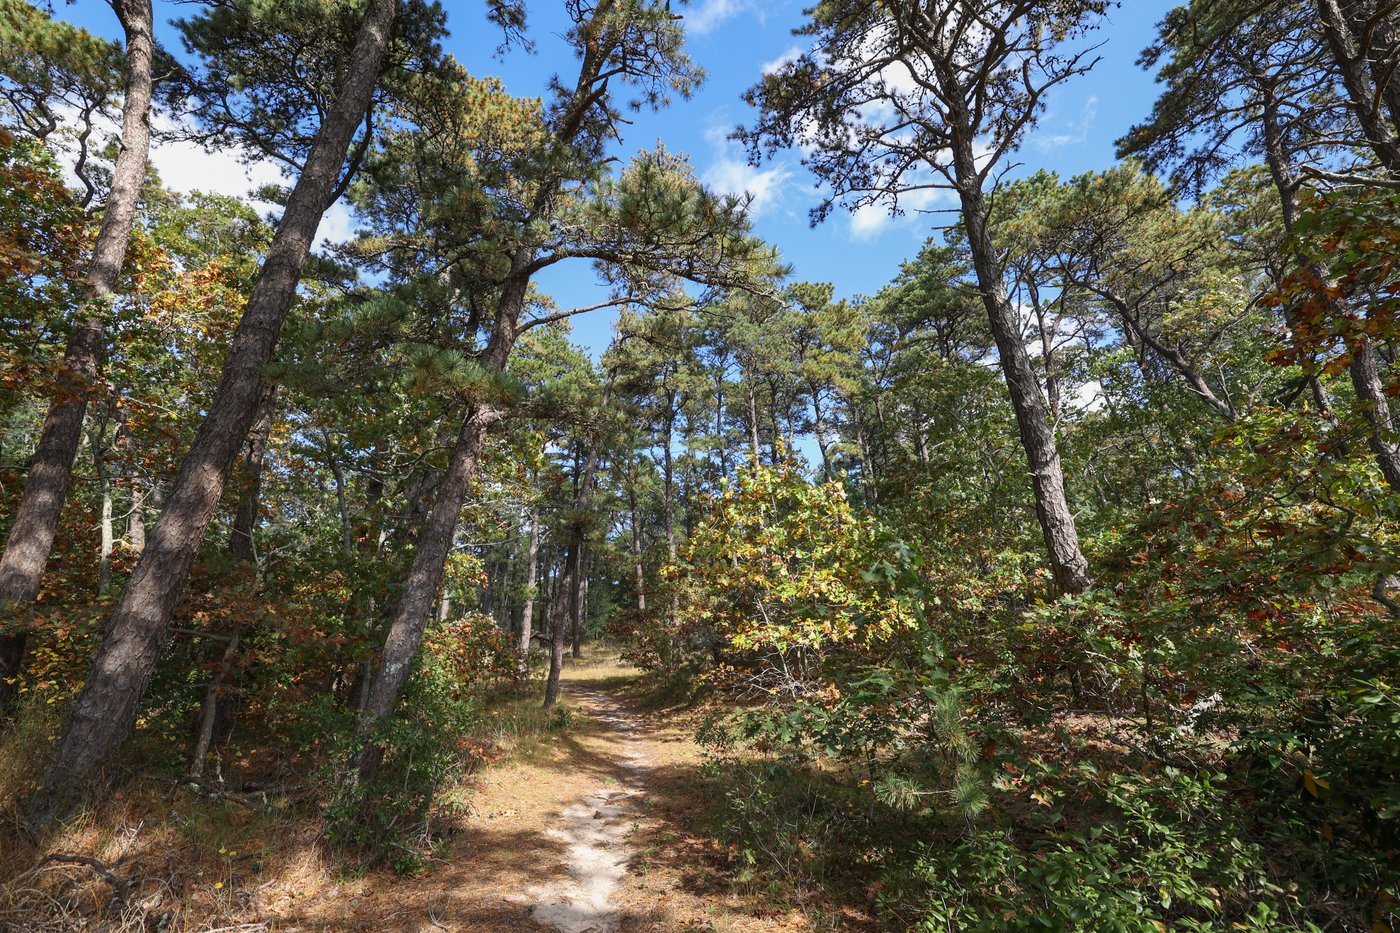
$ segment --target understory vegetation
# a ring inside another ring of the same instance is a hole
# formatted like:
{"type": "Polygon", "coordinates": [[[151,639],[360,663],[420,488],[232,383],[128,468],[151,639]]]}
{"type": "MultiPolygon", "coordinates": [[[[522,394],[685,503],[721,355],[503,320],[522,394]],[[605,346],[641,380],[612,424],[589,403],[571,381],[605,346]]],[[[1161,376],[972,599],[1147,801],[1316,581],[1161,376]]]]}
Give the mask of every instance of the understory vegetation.
{"type": "Polygon", "coordinates": [[[469,779],[590,727],[566,701],[565,667],[604,643],[644,671],[638,689],[656,708],[683,709],[703,755],[680,764],[722,884],[819,927],[960,931],[1386,933],[1400,924],[1400,272],[1400,10],[1384,0],[1191,0],[1168,10],[1139,63],[1159,79],[1107,165],[1066,177],[1037,163],[1039,124],[1064,95],[1092,85],[1101,49],[1132,10],[1106,0],[821,0],[803,13],[792,52],[753,71],[731,144],[772,179],[815,178],[814,227],[836,213],[915,218],[929,235],[872,294],[855,294],[839,265],[803,281],[752,194],[714,190],[716,176],[664,142],[633,152],[632,121],[679,114],[706,77],[687,45],[688,15],[665,0],[490,1],[472,15],[426,0],[233,0],[177,6],[163,24],[149,0],[112,0],[106,38],[28,0],[0,0],[0,926],[31,929],[273,928],[257,892],[305,856],[317,877],[410,879],[493,854],[451,843],[471,819],[469,779]],[[171,187],[150,154],[172,144],[246,163],[276,181],[240,197],[171,187]],[[490,21],[510,62],[546,40],[539,88],[512,87],[452,38],[490,21]],[[570,329],[586,314],[613,316],[607,345],[570,329]]]}

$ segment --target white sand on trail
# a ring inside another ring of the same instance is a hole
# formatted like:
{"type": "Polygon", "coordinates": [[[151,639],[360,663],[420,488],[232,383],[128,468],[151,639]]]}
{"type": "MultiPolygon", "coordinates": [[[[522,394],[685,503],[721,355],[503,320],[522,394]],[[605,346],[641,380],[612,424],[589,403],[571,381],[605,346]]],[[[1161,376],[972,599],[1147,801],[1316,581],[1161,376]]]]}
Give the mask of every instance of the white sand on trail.
{"type": "Polygon", "coordinates": [[[638,748],[637,727],[613,697],[569,683],[567,690],[587,705],[590,716],[619,734],[624,751],[616,762],[623,777],[622,783],[605,784],[587,793],[562,811],[562,822],[548,833],[566,844],[566,878],[531,888],[518,902],[529,906],[531,920],[564,933],[612,933],[618,929],[619,916],[611,898],[627,872],[632,852],[626,841],[632,827],[632,802],[645,792],[636,780],[648,765],[638,748]]]}

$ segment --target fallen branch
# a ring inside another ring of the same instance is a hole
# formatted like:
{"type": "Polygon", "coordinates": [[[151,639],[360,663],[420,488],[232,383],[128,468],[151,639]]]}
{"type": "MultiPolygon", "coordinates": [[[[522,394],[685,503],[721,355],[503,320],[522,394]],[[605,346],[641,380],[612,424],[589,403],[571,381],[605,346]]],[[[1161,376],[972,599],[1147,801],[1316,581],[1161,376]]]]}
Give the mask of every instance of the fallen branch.
{"type": "Polygon", "coordinates": [[[124,904],[127,892],[132,882],[128,880],[123,880],[98,860],[89,857],[59,853],[50,853],[36,866],[36,871],[51,863],[73,864],[82,865],[88,867],[104,881],[113,888],[115,899],[124,904]]]}

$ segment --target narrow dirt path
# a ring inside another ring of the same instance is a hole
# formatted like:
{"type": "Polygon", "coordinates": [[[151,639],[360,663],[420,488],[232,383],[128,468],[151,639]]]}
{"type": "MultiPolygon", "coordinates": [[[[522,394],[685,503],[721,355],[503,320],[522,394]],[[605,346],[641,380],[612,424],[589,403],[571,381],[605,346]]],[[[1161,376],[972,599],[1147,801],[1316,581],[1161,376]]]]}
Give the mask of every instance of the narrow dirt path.
{"type": "Polygon", "coordinates": [[[722,846],[701,830],[701,819],[708,805],[700,772],[702,756],[694,741],[694,715],[651,710],[631,695],[639,672],[602,653],[565,668],[564,703],[573,723],[554,733],[535,737],[501,761],[471,776],[444,804],[461,809],[460,822],[428,873],[413,879],[366,878],[339,885],[322,897],[281,914],[294,921],[275,927],[280,931],[387,931],[413,933],[764,933],[813,929],[800,912],[766,906],[758,892],[747,892],[732,882],[722,846]]]}
{"type": "Polygon", "coordinates": [[[564,687],[571,698],[594,721],[619,736],[618,766],[625,776],[622,783],[610,778],[563,809],[561,825],[548,833],[565,844],[567,877],[531,888],[522,901],[528,905],[531,919],[560,933],[612,933],[619,928],[620,914],[614,896],[634,854],[627,839],[637,820],[636,801],[646,792],[640,777],[649,764],[638,737],[639,726],[614,697],[574,682],[564,687]]]}

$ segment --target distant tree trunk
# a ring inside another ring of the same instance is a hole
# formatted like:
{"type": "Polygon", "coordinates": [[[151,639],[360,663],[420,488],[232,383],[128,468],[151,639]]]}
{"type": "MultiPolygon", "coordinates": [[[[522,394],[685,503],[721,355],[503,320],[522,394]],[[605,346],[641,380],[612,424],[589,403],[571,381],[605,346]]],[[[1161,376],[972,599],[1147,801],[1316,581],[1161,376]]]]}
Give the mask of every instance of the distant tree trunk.
{"type": "MultiPolygon", "coordinates": [[[[1367,435],[1368,445],[1387,483],[1393,491],[1400,492],[1400,445],[1395,442],[1395,426],[1385,388],[1379,376],[1373,345],[1367,335],[1361,334],[1354,339],[1350,348],[1352,356],[1348,372],[1369,428],[1367,435]]],[[[1299,182],[1286,153],[1278,108],[1271,96],[1266,96],[1263,117],[1266,161],[1279,199],[1281,217],[1285,232],[1292,233],[1298,218],[1297,194],[1299,182]]],[[[1319,296],[1339,316],[1345,316],[1348,311],[1344,301],[1323,291],[1319,296]]],[[[1314,379],[1314,395],[1324,416],[1329,409],[1322,385],[1314,379]]],[[[1326,271],[1320,267],[1310,269],[1316,282],[1327,282],[1326,271]]]]}
{"type": "Polygon", "coordinates": [[[532,505],[530,513],[531,531],[526,563],[525,600],[522,610],[519,644],[519,671],[522,676],[528,673],[528,661],[531,644],[534,608],[537,601],[536,587],[537,583],[539,544],[539,518],[537,505],[532,505]]]}
{"type": "Polygon", "coordinates": [[[581,649],[583,634],[583,629],[587,619],[586,612],[586,604],[589,582],[588,578],[590,550],[587,542],[583,541],[581,545],[581,554],[579,564],[579,571],[580,577],[576,587],[578,595],[577,601],[573,607],[572,636],[572,656],[576,659],[581,658],[581,649]]]}
{"type": "MultiPolygon", "coordinates": [[[[264,460],[271,433],[276,393],[276,384],[269,383],[260,395],[254,421],[243,449],[239,470],[244,486],[237,506],[228,544],[230,558],[245,569],[249,578],[247,585],[255,585],[258,573],[258,565],[254,535],[260,510],[260,496],[264,460]]],[[[229,707],[224,694],[224,685],[235,661],[241,637],[241,622],[236,618],[228,632],[212,637],[226,639],[226,646],[205,693],[189,758],[188,778],[197,781],[201,779],[221,708],[229,707]]]]}
{"type": "Polygon", "coordinates": [[[118,442],[126,452],[125,460],[130,502],[130,510],[127,516],[126,545],[138,556],[145,550],[145,513],[147,493],[139,465],[139,459],[132,450],[134,443],[124,416],[119,421],[118,442]]]}
{"type": "Polygon", "coordinates": [[[360,31],[335,99],[322,124],[287,204],[237,329],[207,415],[183,461],[147,547],[105,629],[105,637],[36,792],[25,805],[26,824],[35,833],[69,811],[80,797],[82,782],[128,737],[173,613],[240,448],[251,426],[263,381],[262,369],[270,360],[323,213],[330,206],[352,138],[367,112],[383,64],[397,5],[395,0],[369,0],[360,31]]]}
{"type": "Polygon", "coordinates": [[[189,779],[196,782],[201,780],[214,734],[225,681],[234,664],[240,644],[241,626],[235,626],[227,637],[226,647],[220,658],[219,663],[208,686],[202,703],[193,747],[190,754],[190,762],[187,774],[189,779]]]}
{"type": "Polygon", "coordinates": [[[963,220],[973,264],[1019,427],[1021,440],[1030,468],[1036,508],[1057,589],[1066,594],[1080,594],[1092,585],[1087,562],[1081,551],[1075,521],[1066,496],[1063,471],[1055,438],[1007,289],[1004,273],[987,227],[988,213],[972,139],[967,133],[957,134],[952,156],[958,181],[963,220]]]}
{"type": "Polygon", "coordinates": [[[575,538],[568,546],[560,590],[556,598],[556,605],[551,608],[552,631],[550,663],[544,700],[544,708],[549,709],[557,704],[561,686],[562,663],[566,647],[569,620],[575,615],[578,603],[579,591],[578,585],[581,542],[575,538]]]}
{"type": "MultiPolygon", "coordinates": [[[[86,273],[86,291],[72,328],[52,400],[47,411],[23,491],[0,560],[0,617],[8,617],[37,598],[56,534],[82,432],[88,397],[97,387],[105,340],[105,323],[124,262],[146,174],[150,143],[150,111],[154,46],[151,0],[112,0],[125,35],[125,74],[122,137],[101,222],[86,273]]],[[[15,701],[28,633],[20,630],[0,632],[0,712],[8,709],[15,701]]]]}
{"type": "Polygon", "coordinates": [[[264,459],[270,438],[277,390],[275,384],[269,383],[263,389],[258,398],[253,421],[243,448],[239,469],[244,484],[231,527],[228,548],[230,555],[235,561],[253,567],[257,562],[254,535],[260,508],[260,498],[264,459]]]}
{"type": "MultiPolygon", "coordinates": [[[[597,438],[590,438],[576,493],[573,511],[577,517],[571,529],[563,576],[557,600],[560,608],[552,631],[551,662],[546,688],[544,707],[549,709],[557,702],[565,641],[568,635],[568,620],[579,620],[584,591],[583,575],[586,571],[586,555],[587,541],[582,516],[589,506],[595,486],[601,445],[597,438]]],[[[610,401],[615,371],[608,378],[603,395],[602,408],[606,409],[610,401]]]]}
{"type": "Polygon", "coordinates": [[[110,592],[112,579],[111,559],[115,544],[114,521],[113,481],[107,455],[105,437],[105,417],[89,432],[89,444],[100,497],[99,523],[100,533],[97,591],[103,598],[110,592]]]}
{"type": "Polygon", "coordinates": [[[635,483],[628,490],[631,521],[631,544],[634,563],[636,595],[636,603],[639,616],[644,616],[646,611],[646,599],[641,527],[635,483]]]}
{"type": "Polygon", "coordinates": [[[759,465],[761,456],[761,450],[758,426],[757,400],[752,377],[746,374],[747,395],[749,414],[750,443],[753,465],[759,465]]]}
{"type": "Polygon", "coordinates": [[[824,479],[828,480],[832,478],[831,463],[829,453],[829,443],[826,433],[826,426],[822,409],[820,388],[812,384],[811,391],[814,413],[813,430],[820,454],[824,479]]]}

